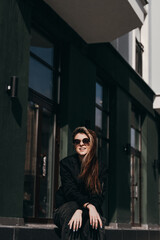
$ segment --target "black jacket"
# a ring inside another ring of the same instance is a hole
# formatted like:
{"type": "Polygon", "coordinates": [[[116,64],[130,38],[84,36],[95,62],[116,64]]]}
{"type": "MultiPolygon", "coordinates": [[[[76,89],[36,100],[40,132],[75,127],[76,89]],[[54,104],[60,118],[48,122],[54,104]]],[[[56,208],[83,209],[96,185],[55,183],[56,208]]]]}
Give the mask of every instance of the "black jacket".
{"type": "Polygon", "coordinates": [[[74,154],[74,155],[67,157],[60,161],[60,170],[61,182],[61,186],[57,192],[56,195],[56,205],[57,209],[59,207],[66,202],[71,201],[76,201],[79,205],[80,208],[82,208],[84,203],[89,202],[95,206],[98,212],[102,214],[102,208],[101,210],[102,203],[104,199],[104,195],[106,190],[106,186],[105,182],[107,174],[106,169],[102,164],[99,164],[99,178],[101,185],[102,189],[102,193],[100,194],[93,194],[86,189],[84,181],[78,177],[80,173],[81,168],[81,164],[77,154],[74,154]]]}

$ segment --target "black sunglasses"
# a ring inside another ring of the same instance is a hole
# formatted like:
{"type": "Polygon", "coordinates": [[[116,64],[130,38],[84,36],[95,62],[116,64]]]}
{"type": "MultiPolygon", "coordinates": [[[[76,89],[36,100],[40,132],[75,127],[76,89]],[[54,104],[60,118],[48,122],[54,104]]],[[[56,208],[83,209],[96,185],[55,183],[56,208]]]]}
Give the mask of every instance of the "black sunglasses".
{"type": "Polygon", "coordinates": [[[88,144],[90,142],[90,138],[85,138],[81,140],[79,139],[75,139],[73,140],[73,144],[76,144],[77,145],[81,143],[82,140],[83,144],[88,144]]]}

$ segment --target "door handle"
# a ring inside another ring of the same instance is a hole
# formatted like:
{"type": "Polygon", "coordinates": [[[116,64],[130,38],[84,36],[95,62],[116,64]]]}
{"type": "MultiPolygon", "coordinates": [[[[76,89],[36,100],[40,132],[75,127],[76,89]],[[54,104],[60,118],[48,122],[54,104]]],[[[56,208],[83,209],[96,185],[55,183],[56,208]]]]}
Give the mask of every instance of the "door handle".
{"type": "Polygon", "coordinates": [[[47,171],[47,157],[45,154],[42,159],[42,176],[45,177],[46,177],[47,171]]]}

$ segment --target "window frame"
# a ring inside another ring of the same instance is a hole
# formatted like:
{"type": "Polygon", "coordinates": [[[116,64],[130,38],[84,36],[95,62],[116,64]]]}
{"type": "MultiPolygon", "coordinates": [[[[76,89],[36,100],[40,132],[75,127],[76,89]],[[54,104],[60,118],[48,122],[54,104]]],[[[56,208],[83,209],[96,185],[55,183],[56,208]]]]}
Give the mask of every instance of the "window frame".
{"type": "MultiPolygon", "coordinates": [[[[130,134],[132,127],[139,135],[139,149],[135,148],[132,146],[131,145],[130,154],[130,164],[132,165],[136,158],[137,160],[138,158],[138,176],[139,186],[138,184],[139,190],[138,188],[139,204],[138,213],[139,219],[138,217],[139,222],[137,224],[135,221],[134,202],[135,200],[134,195],[135,187],[136,186],[132,185],[133,181],[133,179],[135,176],[135,172],[132,172],[133,170],[131,166],[130,167],[130,171],[133,173],[130,175],[131,177],[131,222],[132,226],[139,226],[141,225],[142,211],[142,207],[141,203],[142,199],[142,185],[141,181],[142,177],[141,158],[142,144],[142,132],[141,128],[142,124],[142,114],[138,110],[136,107],[132,106],[131,111],[131,117],[132,119],[132,114],[138,114],[139,120],[138,127],[134,125],[132,120],[131,118],[130,130],[130,134]],[[133,177],[132,175],[133,174],[133,177]]],[[[130,139],[131,141],[131,136],[130,139]]]]}
{"type": "Polygon", "coordinates": [[[137,72],[141,77],[143,73],[143,56],[144,48],[143,44],[136,39],[136,48],[135,63],[135,68],[137,72]]]}
{"type": "MultiPolygon", "coordinates": [[[[54,196],[58,186],[59,164],[59,150],[60,132],[58,120],[59,107],[60,97],[60,92],[61,70],[61,59],[60,42],[54,41],[49,36],[49,32],[48,34],[44,31],[38,26],[38,27],[33,24],[32,29],[34,30],[47,39],[53,43],[54,51],[54,57],[53,61],[54,63],[53,67],[37,55],[30,50],[29,51],[29,56],[34,58],[39,62],[45,66],[53,71],[53,79],[54,83],[53,94],[53,98],[51,99],[42,94],[35,90],[29,87],[28,88],[28,102],[32,101],[40,105],[40,109],[45,108],[52,113],[56,115],[54,124],[56,124],[55,136],[54,157],[54,167],[53,178],[52,180],[54,184],[53,194],[54,196]]],[[[46,223],[50,223],[54,220],[51,218],[43,218],[37,217],[37,215],[34,216],[36,217],[25,217],[25,222],[34,223],[41,223],[39,222],[46,223]]],[[[54,201],[53,203],[53,209],[54,207],[54,201]]]]}

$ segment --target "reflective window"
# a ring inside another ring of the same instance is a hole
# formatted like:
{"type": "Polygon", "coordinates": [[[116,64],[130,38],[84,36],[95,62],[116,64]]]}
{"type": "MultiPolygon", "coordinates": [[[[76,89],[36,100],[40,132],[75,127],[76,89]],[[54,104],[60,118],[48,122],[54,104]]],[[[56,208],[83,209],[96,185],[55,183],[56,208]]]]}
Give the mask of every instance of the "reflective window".
{"type": "Polygon", "coordinates": [[[28,98],[29,102],[28,106],[27,129],[26,156],[25,165],[24,188],[24,196],[23,213],[25,218],[41,219],[42,222],[53,218],[54,200],[54,193],[58,186],[58,174],[55,170],[59,165],[59,151],[58,147],[59,141],[56,141],[56,129],[59,125],[56,125],[56,116],[57,112],[60,77],[60,73],[61,69],[59,59],[59,54],[55,45],[42,35],[34,30],[32,30],[31,33],[30,59],[29,68],[29,94],[28,98]],[[56,51],[56,63],[54,62],[55,56],[56,51]]]}
{"type": "Polygon", "coordinates": [[[109,116],[108,112],[109,112],[108,108],[109,104],[108,95],[108,88],[104,87],[98,82],[96,84],[96,100],[95,117],[95,122],[96,132],[102,135],[106,138],[109,138],[109,116]]]}
{"type": "Polygon", "coordinates": [[[30,63],[29,80],[29,87],[35,90],[45,96],[51,99],[52,99],[53,95],[53,71],[50,69],[44,66],[41,62],[38,61],[33,57],[31,55],[30,59],[30,63]]]}
{"type": "Polygon", "coordinates": [[[32,29],[31,34],[31,42],[30,51],[39,57],[47,63],[52,66],[54,65],[54,61],[53,63],[54,57],[53,59],[54,49],[53,44],[37,32],[36,31],[32,29]]]}
{"type": "Polygon", "coordinates": [[[135,67],[137,72],[142,76],[142,72],[143,73],[142,71],[143,67],[143,57],[144,45],[143,47],[142,43],[140,43],[137,39],[136,42],[136,62],[135,67]]]}
{"type": "Polygon", "coordinates": [[[54,184],[53,180],[55,159],[53,158],[54,154],[54,147],[55,140],[53,132],[54,132],[54,116],[51,112],[44,108],[40,108],[42,107],[37,104],[32,103],[34,102],[29,102],[28,109],[27,132],[26,156],[25,165],[24,191],[24,200],[23,209],[24,217],[28,217],[37,218],[35,217],[44,218],[52,218],[53,208],[53,198],[54,184]],[[41,131],[38,130],[41,129],[41,131]]]}
{"type": "Polygon", "coordinates": [[[132,147],[138,150],[140,149],[140,133],[133,128],[131,128],[131,147],[132,147]]]}
{"type": "Polygon", "coordinates": [[[96,111],[95,124],[98,129],[99,127],[99,130],[102,130],[102,111],[97,108],[96,107],[96,111]]]}
{"type": "Polygon", "coordinates": [[[98,155],[100,162],[101,160],[106,162],[108,162],[109,148],[110,147],[107,147],[109,143],[109,110],[108,112],[109,105],[108,92],[108,88],[102,85],[100,81],[99,80],[96,84],[96,89],[95,108],[95,128],[98,139],[98,155]]]}
{"type": "Polygon", "coordinates": [[[102,90],[103,90],[101,85],[98,83],[96,83],[96,103],[100,106],[102,106],[103,102],[103,95],[102,90]]]}
{"type": "Polygon", "coordinates": [[[132,110],[131,117],[131,124],[135,129],[140,130],[140,115],[137,113],[133,111],[132,110]]]}
{"type": "Polygon", "coordinates": [[[51,48],[47,48],[37,47],[31,46],[30,48],[31,52],[38,56],[50,65],[52,66],[53,64],[53,49],[54,51],[53,47],[51,48]]]}
{"type": "Polygon", "coordinates": [[[141,177],[141,128],[141,116],[138,111],[136,111],[132,109],[131,116],[131,130],[130,134],[131,136],[130,141],[131,145],[130,160],[130,181],[131,185],[130,186],[131,202],[130,206],[131,214],[131,224],[135,225],[136,224],[140,224],[141,222],[141,177]]]}
{"type": "Polygon", "coordinates": [[[140,146],[141,132],[141,118],[140,114],[139,114],[136,112],[132,111],[131,114],[131,147],[132,147],[137,150],[140,150],[140,146]]]}
{"type": "MultiPolygon", "coordinates": [[[[96,87],[95,102],[95,129],[97,136],[97,142],[98,146],[97,150],[98,160],[99,162],[103,162],[106,166],[108,169],[109,167],[109,92],[108,87],[104,85],[101,79],[97,79],[96,87]]],[[[107,192],[104,202],[103,211],[106,217],[108,215],[109,210],[108,203],[109,196],[107,192]]],[[[106,183],[108,187],[108,173],[107,175],[107,179],[106,183]]]]}
{"type": "Polygon", "coordinates": [[[41,35],[35,31],[33,29],[31,32],[31,44],[30,51],[31,57],[30,55],[29,76],[29,87],[41,94],[50,99],[54,99],[55,97],[53,94],[55,86],[54,83],[55,77],[54,79],[55,74],[54,63],[54,48],[53,44],[46,39],[41,35]]]}

